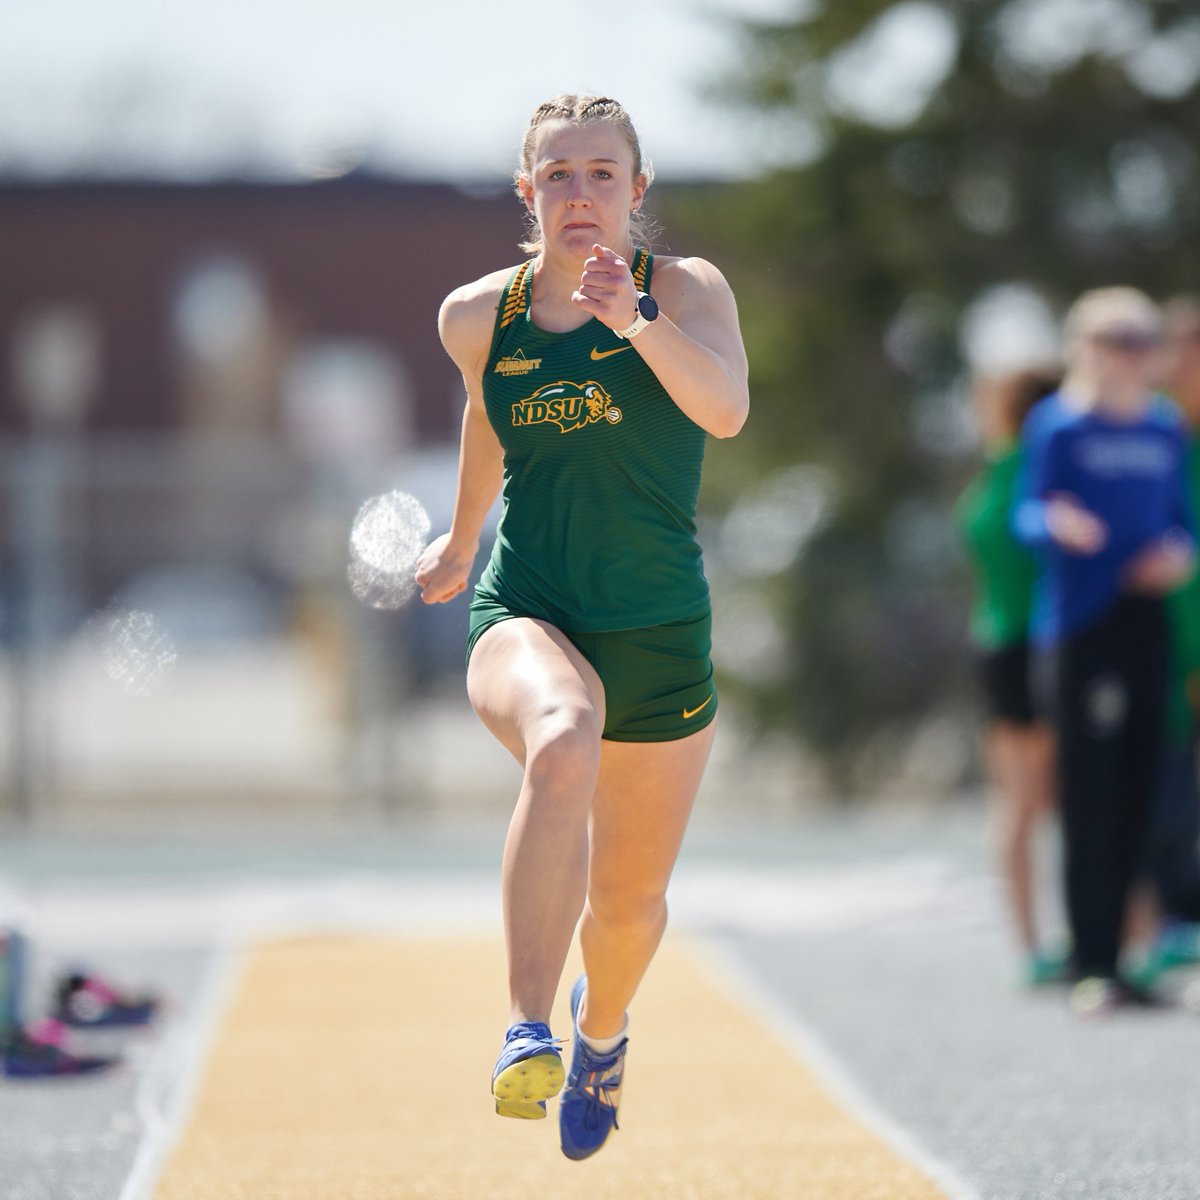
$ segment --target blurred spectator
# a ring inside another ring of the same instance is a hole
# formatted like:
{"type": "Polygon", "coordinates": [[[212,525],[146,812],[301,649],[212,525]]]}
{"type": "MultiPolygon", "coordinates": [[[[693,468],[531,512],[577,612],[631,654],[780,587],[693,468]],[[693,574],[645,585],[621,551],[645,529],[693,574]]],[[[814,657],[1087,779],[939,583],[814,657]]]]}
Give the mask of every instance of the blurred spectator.
{"type": "Polygon", "coordinates": [[[986,770],[996,804],[995,817],[1000,861],[1023,958],[1024,981],[1034,984],[1061,980],[1065,968],[1061,955],[1048,954],[1040,942],[1036,908],[1035,834],[1053,806],[1053,740],[1048,724],[1036,710],[1031,687],[1029,629],[1037,565],[1035,555],[1014,536],[1011,516],[1021,458],[1018,433],[1031,407],[1057,387],[1057,376],[1044,369],[1033,369],[977,379],[973,392],[985,461],[959,498],[955,513],[971,567],[974,592],[970,631],[986,708],[984,751],[986,770]]]}
{"type": "Polygon", "coordinates": [[[1035,643],[1047,651],[1047,695],[1056,732],[1067,913],[1073,940],[1074,1008],[1095,1015],[1123,1004],[1152,1005],[1157,997],[1122,974],[1118,961],[1131,888],[1141,860],[1160,775],[1166,715],[1169,635],[1165,596],[1191,574],[1195,554],[1186,490],[1187,434],[1175,410],[1158,400],[1153,388],[1156,350],[1161,336],[1161,314],[1149,298],[1132,288],[1109,288],[1086,293],[1072,306],[1066,321],[1067,375],[1060,390],[1034,408],[1021,433],[1026,452],[1014,520],[1020,538],[1038,549],[1042,563],[1032,625],[1035,643]]]}
{"type": "MultiPolygon", "coordinates": [[[[1198,714],[1200,710],[1200,576],[1195,573],[1168,599],[1172,639],[1172,667],[1168,706],[1167,740],[1162,782],[1153,816],[1149,844],[1149,872],[1165,920],[1150,963],[1151,972],[1196,960],[1200,953],[1200,821],[1200,793],[1197,776],[1198,714]]],[[[1178,406],[1189,433],[1187,477],[1192,514],[1200,513],[1200,298],[1180,296],[1164,305],[1163,387],[1178,406]]]]}

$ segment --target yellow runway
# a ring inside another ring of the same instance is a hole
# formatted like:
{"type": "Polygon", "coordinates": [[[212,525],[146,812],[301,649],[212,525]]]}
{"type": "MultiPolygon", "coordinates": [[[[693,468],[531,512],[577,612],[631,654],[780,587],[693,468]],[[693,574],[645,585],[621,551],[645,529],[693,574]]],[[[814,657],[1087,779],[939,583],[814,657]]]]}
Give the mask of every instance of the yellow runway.
{"type": "MultiPolygon", "coordinates": [[[[558,1149],[554,1100],[545,1121],[525,1122],[497,1118],[492,1111],[489,1074],[503,1033],[505,968],[501,946],[487,942],[350,936],[313,938],[266,945],[253,953],[212,1049],[191,1118],[159,1181],[154,1200],[729,1200],[945,1200],[940,1188],[844,1111],[780,1039],[731,1000],[684,947],[667,942],[655,962],[635,1004],[620,1129],[596,1158],[570,1163],[558,1149]]],[[[565,1010],[556,1014],[554,1032],[567,1035],[571,1026],[565,1010]]]]}

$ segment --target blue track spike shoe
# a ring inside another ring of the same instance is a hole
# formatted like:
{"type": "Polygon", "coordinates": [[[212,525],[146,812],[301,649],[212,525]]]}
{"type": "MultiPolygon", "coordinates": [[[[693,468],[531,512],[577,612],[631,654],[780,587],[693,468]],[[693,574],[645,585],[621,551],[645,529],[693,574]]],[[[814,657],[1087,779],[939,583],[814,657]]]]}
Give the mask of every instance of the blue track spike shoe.
{"type": "Polygon", "coordinates": [[[558,1094],[562,1087],[565,1073],[559,1046],[562,1042],[553,1038],[548,1025],[540,1022],[521,1022],[507,1029],[504,1045],[493,1072],[492,1090],[498,1115],[520,1119],[543,1119],[546,1115],[546,1100],[558,1094]]]}
{"type": "Polygon", "coordinates": [[[601,1055],[594,1053],[581,1037],[578,1026],[578,1015],[586,985],[586,976],[581,976],[574,985],[571,997],[571,1009],[574,1026],[574,1050],[570,1074],[559,1107],[560,1137],[563,1154],[574,1160],[583,1160],[601,1148],[612,1130],[618,1128],[617,1115],[623,1077],[627,1038],[611,1054],[601,1055]]]}

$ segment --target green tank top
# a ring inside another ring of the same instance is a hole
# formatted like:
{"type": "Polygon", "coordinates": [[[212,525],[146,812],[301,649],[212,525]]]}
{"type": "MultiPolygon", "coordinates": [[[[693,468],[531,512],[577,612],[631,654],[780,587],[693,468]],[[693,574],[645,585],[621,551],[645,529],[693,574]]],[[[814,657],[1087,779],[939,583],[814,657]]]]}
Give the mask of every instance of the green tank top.
{"type": "MultiPolygon", "coordinates": [[[[633,346],[594,318],[575,330],[559,334],[539,329],[531,315],[532,261],[516,268],[502,294],[482,387],[488,417],[504,450],[503,509],[492,554],[477,588],[520,612],[540,617],[568,631],[597,632],[637,628],[700,617],[709,610],[709,593],[695,536],[695,515],[707,434],[678,408],[633,346]]],[[[653,257],[639,250],[631,267],[639,290],[649,291],[653,257]]]]}
{"type": "Polygon", "coordinates": [[[1016,445],[989,459],[964,491],[954,511],[968,553],[974,584],[974,601],[969,625],[973,642],[985,649],[999,649],[1027,639],[1038,566],[1035,556],[1016,537],[1009,523],[1021,464],[1021,453],[1016,445]]]}

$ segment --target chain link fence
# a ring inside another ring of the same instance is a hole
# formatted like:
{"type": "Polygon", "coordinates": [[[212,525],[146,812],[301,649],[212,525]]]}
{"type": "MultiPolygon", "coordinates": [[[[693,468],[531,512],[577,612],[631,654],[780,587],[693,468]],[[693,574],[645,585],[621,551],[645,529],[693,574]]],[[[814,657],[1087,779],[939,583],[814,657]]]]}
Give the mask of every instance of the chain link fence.
{"type": "Polygon", "coordinates": [[[433,452],[369,468],[302,460],[271,439],[204,435],[94,437],[46,431],[0,445],[0,503],[6,531],[0,599],[0,752],[5,813],[22,821],[100,820],[202,811],[234,818],[252,812],[321,812],[340,819],[359,812],[421,809],[439,786],[433,720],[451,741],[454,722],[468,716],[460,686],[466,602],[432,610],[414,602],[383,612],[357,600],[347,582],[348,537],[355,512],[370,497],[396,488],[410,491],[442,521],[453,495],[453,451],[433,452]]]}

